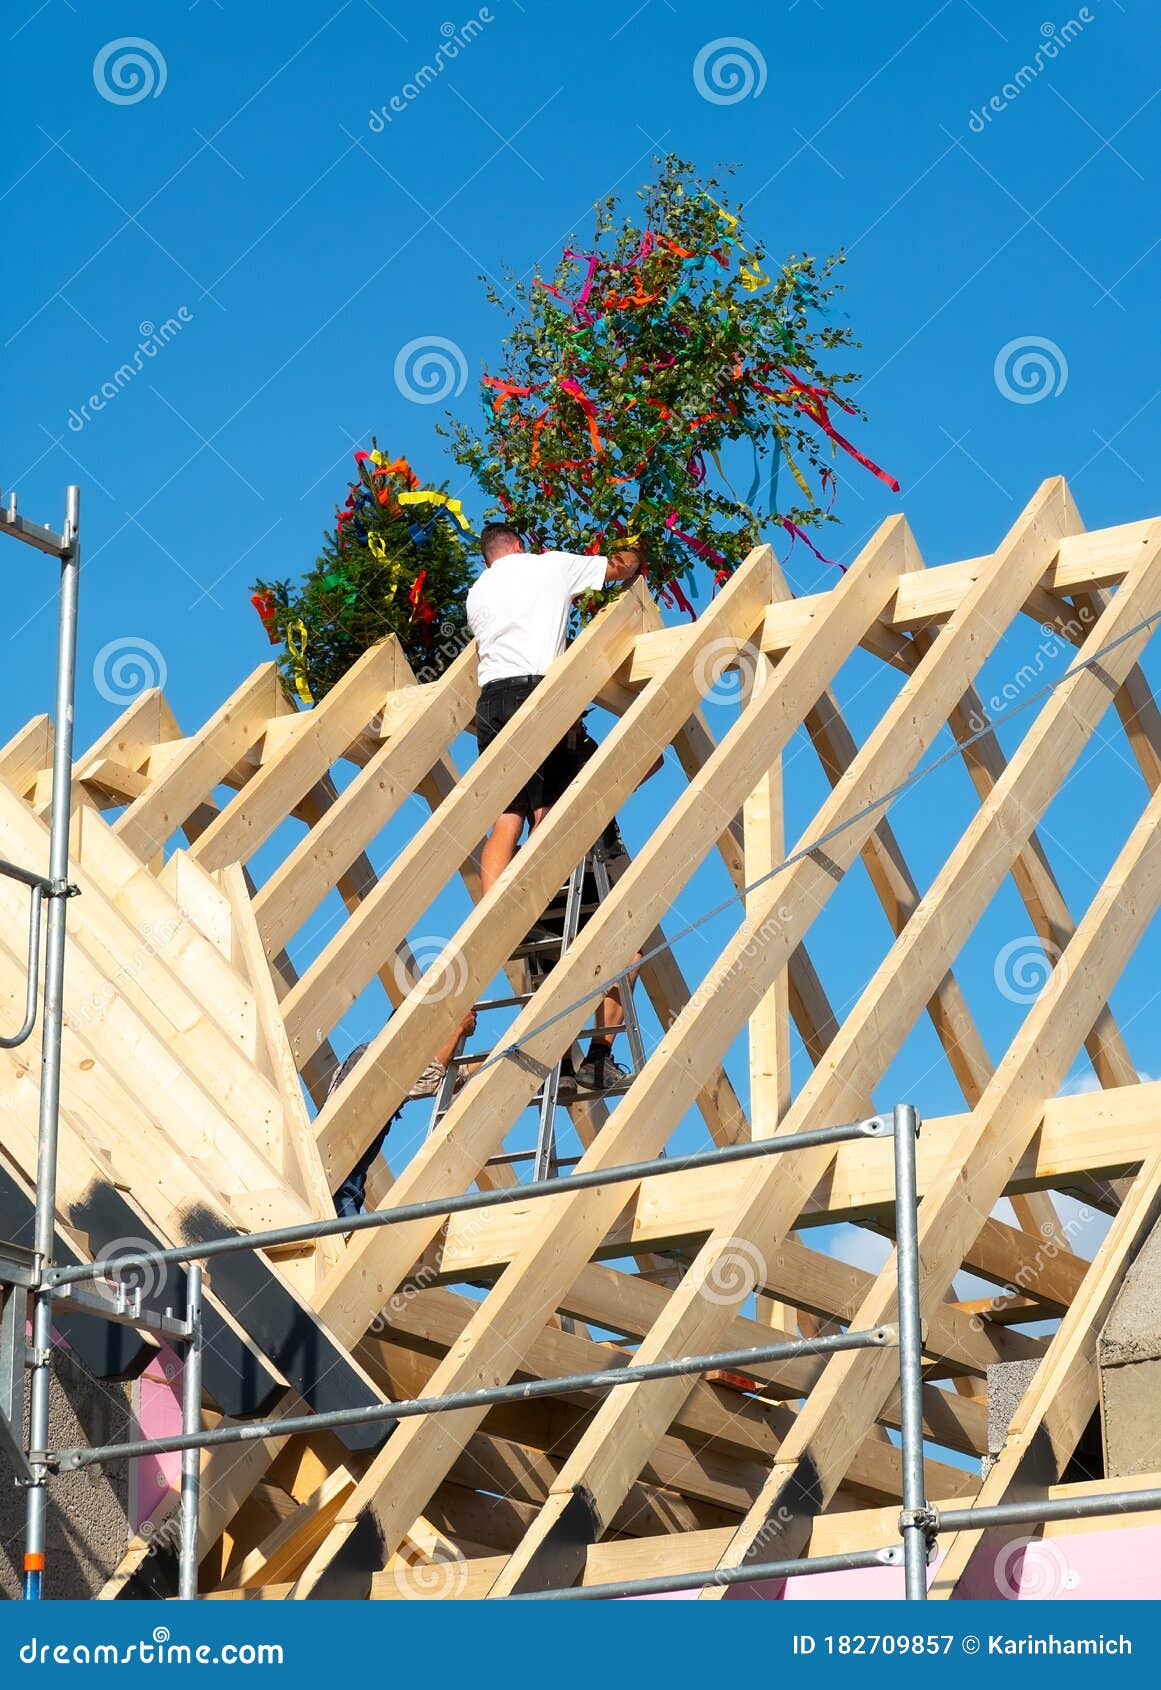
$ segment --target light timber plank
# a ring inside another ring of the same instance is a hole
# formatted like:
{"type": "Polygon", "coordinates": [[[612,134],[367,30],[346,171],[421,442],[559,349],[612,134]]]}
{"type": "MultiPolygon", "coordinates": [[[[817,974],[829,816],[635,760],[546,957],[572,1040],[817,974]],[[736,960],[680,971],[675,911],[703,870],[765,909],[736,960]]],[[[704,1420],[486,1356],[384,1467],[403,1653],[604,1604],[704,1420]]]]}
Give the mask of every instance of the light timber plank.
{"type": "MultiPolygon", "coordinates": [[[[637,1134],[637,1142],[666,1122],[682,1096],[673,1069],[697,1066],[705,1049],[728,1041],[777,968],[799,907],[818,908],[880,819],[866,808],[869,798],[896,785],[914,763],[1044,568],[1045,558],[1074,517],[1062,482],[1046,482],[953,614],[938,645],[916,668],[803,838],[827,840],[824,852],[809,855],[774,879],[711,973],[707,998],[714,1012],[674,1025],[644,1076],[617,1112],[611,1129],[632,1128],[647,1109],[654,1119],[637,1134]],[[772,926],[777,930],[760,948],[754,940],[772,926]],[[845,819],[850,825],[836,837],[834,829],[845,819]]],[[[834,1156],[823,1148],[783,1157],[757,1172],[741,1211],[725,1215],[638,1353],[651,1358],[714,1347],[731,1298],[719,1295],[719,1262],[756,1245],[760,1254],[784,1238],[807,1193],[834,1156]]],[[[558,1493],[496,1587],[499,1596],[542,1578],[537,1565],[562,1552],[561,1523],[572,1498],[583,1495],[589,1529],[597,1536],[638,1460],[681,1398],[683,1379],[627,1388],[598,1410],[588,1434],[562,1473],[558,1493]]],[[[857,1072],[859,1091],[883,1072],[875,1055],[856,1065],[845,1060],[855,1023],[850,1017],[779,1129],[785,1132],[820,1123],[819,1096],[827,1119],[843,1118],[846,1086],[857,1072]]],[[[921,1006],[945,971],[949,947],[932,948],[926,970],[913,958],[902,972],[921,1006]]],[[[876,1020],[884,1067],[891,1052],[885,1003],[880,1002],[876,1020]]],[[[890,959],[922,930],[922,904],[897,941],[890,959]]],[[[859,1004],[869,1001],[876,979],[859,1004]]]]}
{"type": "MultiPolygon", "coordinates": [[[[1041,580],[1027,595],[1032,601],[1041,587],[1058,595],[1116,585],[1132,570],[1148,537],[1149,519],[1107,529],[1062,536],[1041,580]]],[[[929,568],[901,580],[896,597],[880,619],[885,627],[901,632],[945,621],[964,600],[987,559],[976,558],[929,568]]],[[[828,595],[806,595],[786,603],[772,603],[767,612],[761,636],[761,649],[774,658],[791,649],[828,595]]],[[[630,661],[617,677],[622,686],[636,687],[657,675],[671,659],[678,643],[678,630],[645,633],[639,638],[630,661]]]]}
{"type": "Polygon", "coordinates": [[[209,870],[248,860],[318,780],[324,776],[354,738],[378,712],[388,691],[398,682],[399,640],[393,637],[363,653],[295,731],[276,755],[262,766],[191,847],[191,856],[209,870]]]}
{"type": "MultiPolygon", "coordinates": [[[[780,667],[775,683],[742,717],[629,870],[512,1030],[515,1037],[564,1005],[575,992],[574,978],[597,980],[630,959],[637,929],[624,918],[630,909],[640,927],[649,923],[675,889],[667,874],[687,875],[719,836],[773,753],[785,744],[818,690],[821,665],[838,666],[885,599],[911,555],[905,525],[886,523],[832,595],[825,613],[780,667]],[[678,855],[669,841],[680,841],[681,859],[663,873],[662,864],[678,855]]],[[[593,1214],[598,1239],[611,1196],[586,1192],[579,1202],[587,1227],[556,1228],[550,1274],[535,1233],[529,1262],[514,1265],[474,1318],[461,1351],[439,1374],[440,1389],[453,1388],[452,1379],[474,1376],[480,1366],[510,1373],[519,1356],[519,1340],[543,1319],[589,1254],[593,1214]]],[[[307,1593],[367,1509],[392,1548],[397,1524],[410,1509],[412,1494],[438,1472],[443,1450],[407,1436],[409,1428],[402,1425],[342,1514],[331,1543],[321,1549],[295,1590],[307,1593]],[[404,1443],[423,1449],[423,1460],[414,1459],[404,1443]]],[[[442,1124],[449,1142],[460,1143],[469,1125],[476,1133],[502,1097],[530,1096],[536,1077],[511,1063],[488,1071],[466,1089],[477,1092],[468,1122],[467,1091],[442,1124]]],[[[670,1040],[666,1039],[585,1158],[582,1167],[623,1159],[619,1123],[670,1040]]],[[[555,1027],[521,1041],[529,1058],[546,1062],[583,1022],[583,1010],[567,1012],[555,1027]]],[[[631,709],[577,785],[593,780],[603,756],[620,750],[619,737],[634,719],[631,709]]],[[[709,618],[744,576],[735,575],[698,628],[710,632],[709,618]]],[[[664,1141],[670,1117],[660,1112],[650,1123],[664,1141]]],[[[714,629],[716,659],[727,649],[714,629]]],[[[475,1416],[455,1416],[466,1425],[475,1416]]]]}
{"type": "Polygon", "coordinates": [[[260,666],[196,735],[186,741],[146,793],[131,803],[114,825],[118,835],[146,860],[152,859],[206,799],[241,756],[259,740],[269,719],[288,710],[277,666],[269,662],[260,666]]]}
{"type": "Polygon", "coordinates": [[[381,829],[470,720],[477,694],[475,644],[454,663],[447,675],[424,690],[430,693],[424,709],[392,732],[390,737],[258,891],[254,898],[255,915],[269,952],[284,946],[377,832],[381,829]]]}

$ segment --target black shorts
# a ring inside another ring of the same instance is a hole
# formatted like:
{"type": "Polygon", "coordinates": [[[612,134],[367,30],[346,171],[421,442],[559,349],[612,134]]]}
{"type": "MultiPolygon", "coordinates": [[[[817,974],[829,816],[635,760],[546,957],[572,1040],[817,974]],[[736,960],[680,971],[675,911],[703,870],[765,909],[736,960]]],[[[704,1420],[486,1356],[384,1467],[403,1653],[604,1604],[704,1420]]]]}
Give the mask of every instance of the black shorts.
{"type": "MultiPolygon", "coordinates": [[[[576,767],[575,756],[570,750],[571,731],[550,752],[540,765],[530,768],[520,789],[505,805],[506,812],[521,814],[531,823],[534,811],[549,806],[559,798],[570,782],[576,767]]],[[[479,752],[484,751],[532,694],[543,676],[522,676],[488,683],[481,689],[476,711],[475,728],[479,752]]]]}
{"type": "MultiPolygon", "coordinates": [[[[599,747],[589,734],[582,719],[575,724],[538,767],[531,770],[520,790],[507,803],[505,812],[520,814],[531,822],[534,810],[551,806],[565,791],[574,777],[596,752],[599,747]]],[[[475,725],[478,749],[482,753],[531,695],[543,677],[526,676],[487,683],[481,690],[477,706],[475,725]]],[[[610,822],[603,836],[607,855],[612,858],[625,853],[615,816],[610,822]]]]}

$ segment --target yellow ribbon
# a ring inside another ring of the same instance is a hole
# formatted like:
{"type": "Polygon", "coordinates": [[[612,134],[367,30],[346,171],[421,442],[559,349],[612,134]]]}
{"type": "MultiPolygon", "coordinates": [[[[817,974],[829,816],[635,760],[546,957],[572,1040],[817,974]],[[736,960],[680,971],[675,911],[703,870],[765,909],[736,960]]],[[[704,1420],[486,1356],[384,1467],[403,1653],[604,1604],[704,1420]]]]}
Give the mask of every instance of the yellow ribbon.
{"type": "Polygon", "coordinates": [[[719,216],[727,225],[728,230],[731,234],[738,224],[738,217],[730,213],[708,194],[703,192],[701,197],[718,212],[719,216]]]}
{"type": "MultiPolygon", "coordinates": [[[[770,283],[771,277],[760,268],[755,254],[738,246],[741,255],[739,273],[744,290],[752,292],[770,283]]],[[[739,220],[737,216],[730,213],[708,194],[701,195],[718,212],[719,218],[727,225],[727,233],[731,238],[739,220]]]]}
{"type": "Polygon", "coordinates": [[[783,426],[775,420],[774,426],[778,435],[785,459],[797,483],[811,506],[815,506],[816,502],[812,492],[799,469],[790,451],[787,434],[783,426]]]}
{"type": "Polygon", "coordinates": [[[374,448],[370,454],[371,461],[378,467],[382,467],[386,465],[388,461],[383,453],[374,448]]]}
{"type": "Polygon", "coordinates": [[[402,573],[402,567],[396,559],[389,559],[384,542],[378,533],[372,532],[368,534],[368,547],[377,560],[388,565],[388,580],[385,601],[390,601],[398,590],[402,573]]]}
{"type": "Polygon", "coordinates": [[[427,504],[434,504],[444,508],[464,532],[470,532],[470,525],[463,512],[462,501],[437,490],[418,491],[401,493],[396,497],[400,506],[427,504]]]}
{"type": "Polygon", "coordinates": [[[305,651],[310,636],[303,620],[299,618],[288,625],[286,636],[287,646],[291,659],[296,690],[301,701],[308,706],[313,705],[314,700],[308,684],[305,662],[305,651]],[[294,640],[295,633],[300,636],[300,643],[296,646],[294,640]]]}

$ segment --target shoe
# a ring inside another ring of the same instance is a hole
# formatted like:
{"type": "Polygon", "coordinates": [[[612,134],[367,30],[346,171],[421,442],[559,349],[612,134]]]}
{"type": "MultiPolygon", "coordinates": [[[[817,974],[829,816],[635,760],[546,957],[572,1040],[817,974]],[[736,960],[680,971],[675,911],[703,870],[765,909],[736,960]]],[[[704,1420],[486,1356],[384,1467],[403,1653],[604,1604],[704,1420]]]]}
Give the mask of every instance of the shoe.
{"type": "MultiPolygon", "coordinates": [[[[446,1066],[436,1059],[428,1063],[407,1095],[407,1100],[412,1101],[436,1097],[443,1083],[446,1072],[446,1066]]],[[[458,1091],[469,1077],[464,1068],[458,1067],[453,1091],[458,1091]]]]}
{"type": "Polygon", "coordinates": [[[621,858],[627,858],[629,854],[619,828],[617,819],[615,816],[607,826],[602,836],[601,843],[607,863],[621,858]]]}
{"type": "Polygon", "coordinates": [[[561,933],[559,929],[554,931],[542,922],[537,922],[530,927],[517,948],[519,950],[529,946],[545,944],[550,942],[559,945],[561,940],[561,933]]]}
{"type": "Polygon", "coordinates": [[[605,1092],[624,1085],[633,1077],[616,1060],[610,1053],[587,1056],[576,1072],[576,1086],[581,1091],[605,1092]]]}

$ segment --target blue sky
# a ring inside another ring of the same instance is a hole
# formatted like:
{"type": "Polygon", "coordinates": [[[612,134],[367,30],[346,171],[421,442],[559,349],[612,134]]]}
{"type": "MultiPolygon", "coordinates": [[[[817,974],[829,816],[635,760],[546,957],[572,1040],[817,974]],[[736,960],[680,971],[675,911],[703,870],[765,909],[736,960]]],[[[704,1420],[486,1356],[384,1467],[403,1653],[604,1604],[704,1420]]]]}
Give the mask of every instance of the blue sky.
{"type": "MultiPolygon", "coordinates": [[[[58,521],[65,482],[83,484],[86,557],[78,734],[83,745],[119,713],[106,650],[113,641],[141,649],[185,728],[197,726],[268,651],[247,600],[250,581],[306,568],[345,488],[350,453],[373,433],[437,480],[453,474],[434,429],[445,408],[395,375],[402,348],[435,343],[450,361],[453,406],[466,414],[501,327],[476,278],[550,262],[605,190],[639,186],[655,150],[676,150],[704,168],[738,163],[737,191],[773,252],[848,250],[845,308],[862,343],[858,442],[903,483],[899,499],[857,469],[842,479],[834,554],[849,559],[886,513],[901,507],[932,564],[992,549],[1045,475],[1064,473],[1091,528],[1154,514],[1161,414],[1156,303],[1161,263],[1157,172],[1161,19],[1143,0],[1033,6],[1017,0],[867,7],[849,0],[772,0],[707,9],[688,0],[562,7],[539,0],[402,8],[385,0],[138,4],[23,0],[8,22],[3,330],[6,400],[0,420],[0,480],[30,516],[58,521]],[[741,43],[741,82],[717,87],[694,69],[723,40],[741,43]],[[99,412],[86,403],[143,342],[163,345],[99,412]],[[415,98],[413,78],[472,19],[471,40],[415,98]],[[143,39],[135,81],[122,42],[143,39]]],[[[1083,907],[1143,802],[1144,788],[1110,719],[1049,816],[1056,868],[1075,909],[1083,907]]],[[[5,736],[49,700],[54,583],[22,553],[9,580],[5,736]]],[[[816,960],[838,1009],[846,1007],[887,945],[887,927],[858,873],[819,928],[816,960]]],[[[996,988],[997,957],[1030,923],[1008,887],[963,957],[963,975],[992,1054],[998,1058],[1027,1007],[996,988]]],[[[974,807],[965,778],[952,768],[902,804],[896,822],[923,885],[974,807]]],[[[907,1091],[931,1114],[958,1104],[929,1032],[918,1030],[878,1100],[907,1091]]],[[[1156,1072],[1155,969],[1143,948],[1116,1000],[1138,1065],[1156,1072]]],[[[843,678],[853,726],[864,733],[896,683],[869,661],[843,678]]],[[[638,840],[678,789],[672,767],[626,811],[626,834],[638,840]]],[[[804,824],[824,785],[806,750],[793,747],[791,817],[804,824]]],[[[723,896],[725,880],[711,865],[678,897],[671,928],[723,896]]],[[[681,948],[694,977],[733,922],[724,918],[681,948]]],[[[370,995],[349,1021],[350,1039],[374,1030],[383,1005],[370,995]]],[[[797,548],[787,571],[800,589],[829,581],[797,548]]],[[[447,933],[454,907],[428,912],[426,932],[447,933]]],[[[302,954],[321,943],[335,914],[324,911],[302,954]]],[[[1019,658],[1005,651],[993,671],[1000,684],[1019,658]]],[[[744,1091],[744,1051],[730,1065],[744,1091]]]]}

